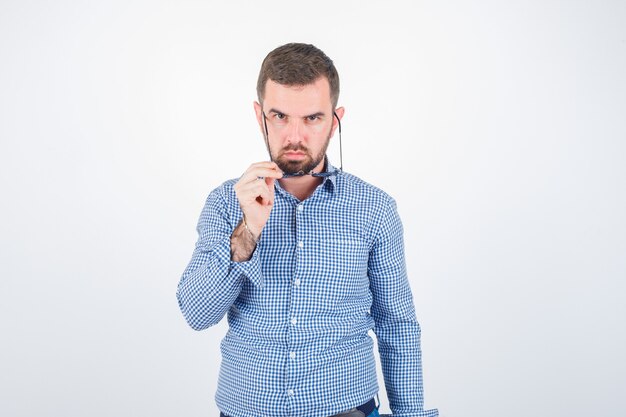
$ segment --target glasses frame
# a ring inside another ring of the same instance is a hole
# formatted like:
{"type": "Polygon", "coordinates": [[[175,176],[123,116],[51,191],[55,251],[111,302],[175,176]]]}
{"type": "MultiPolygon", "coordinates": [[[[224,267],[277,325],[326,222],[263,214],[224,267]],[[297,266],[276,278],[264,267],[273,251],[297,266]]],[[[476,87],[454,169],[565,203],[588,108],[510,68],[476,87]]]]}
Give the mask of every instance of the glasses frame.
{"type": "MultiPolygon", "coordinates": [[[[299,172],[288,174],[283,174],[283,179],[285,178],[302,177],[300,176],[310,175],[314,177],[324,178],[336,175],[341,172],[343,172],[342,149],[341,130],[341,121],[336,112],[333,110],[333,116],[337,119],[338,125],[339,140],[340,156],[340,166],[339,170],[331,171],[327,171],[316,173],[312,171],[308,172],[308,173],[301,170],[299,172]]],[[[264,125],[266,146],[271,160],[272,158],[270,149],[269,144],[269,136],[267,124],[267,117],[264,111],[262,111],[264,125]]]]}

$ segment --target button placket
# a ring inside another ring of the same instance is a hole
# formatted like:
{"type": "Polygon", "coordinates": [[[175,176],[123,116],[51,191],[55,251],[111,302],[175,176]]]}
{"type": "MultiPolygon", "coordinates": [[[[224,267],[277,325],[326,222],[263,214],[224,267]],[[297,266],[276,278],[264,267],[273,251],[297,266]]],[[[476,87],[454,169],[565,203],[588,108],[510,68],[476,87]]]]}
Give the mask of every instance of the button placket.
{"type": "Polygon", "coordinates": [[[288,356],[287,363],[287,377],[286,381],[287,395],[291,400],[295,395],[294,390],[290,388],[298,379],[299,372],[298,367],[299,361],[296,360],[297,356],[299,333],[296,326],[300,324],[297,317],[299,313],[299,306],[301,302],[301,291],[297,291],[301,284],[301,280],[299,276],[302,272],[305,255],[304,249],[306,240],[303,214],[304,210],[304,203],[297,203],[293,212],[295,227],[295,242],[296,244],[295,263],[290,294],[289,321],[289,332],[290,336],[286,351],[288,356]]]}

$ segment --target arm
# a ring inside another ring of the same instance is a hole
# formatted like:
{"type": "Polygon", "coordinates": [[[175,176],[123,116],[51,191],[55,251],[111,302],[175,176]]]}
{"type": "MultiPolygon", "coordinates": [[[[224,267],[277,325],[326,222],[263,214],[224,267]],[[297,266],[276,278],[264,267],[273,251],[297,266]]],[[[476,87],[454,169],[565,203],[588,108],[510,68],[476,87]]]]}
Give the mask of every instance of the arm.
{"type": "Polygon", "coordinates": [[[202,330],[218,323],[223,317],[238,296],[243,286],[244,280],[248,279],[256,285],[262,285],[263,281],[258,256],[255,250],[256,245],[251,236],[244,234],[241,225],[236,227],[231,222],[226,211],[226,204],[223,186],[211,192],[199,218],[197,229],[199,236],[191,261],[185,270],[178,286],[177,295],[179,306],[189,325],[196,330],[202,330]],[[234,258],[241,261],[247,252],[251,252],[244,262],[235,262],[234,258]]]}
{"type": "Polygon", "coordinates": [[[380,359],[391,410],[394,416],[411,417],[437,417],[437,410],[424,410],[422,371],[420,339],[420,326],[416,319],[412,297],[407,277],[405,262],[402,225],[394,201],[390,200],[382,215],[376,239],[370,252],[368,271],[373,299],[371,313],[375,321],[375,333],[377,337],[380,359]]]}
{"type": "Polygon", "coordinates": [[[227,208],[226,185],[216,189],[209,195],[200,217],[197,228],[199,236],[192,258],[181,278],[177,292],[179,306],[186,320],[193,329],[202,330],[218,323],[229,309],[239,295],[246,279],[250,280],[254,285],[261,286],[263,281],[257,248],[257,241],[269,217],[273,205],[274,195],[274,181],[282,177],[282,173],[274,162],[259,162],[251,165],[234,186],[234,191],[244,218],[235,226],[230,218],[227,208]]]}

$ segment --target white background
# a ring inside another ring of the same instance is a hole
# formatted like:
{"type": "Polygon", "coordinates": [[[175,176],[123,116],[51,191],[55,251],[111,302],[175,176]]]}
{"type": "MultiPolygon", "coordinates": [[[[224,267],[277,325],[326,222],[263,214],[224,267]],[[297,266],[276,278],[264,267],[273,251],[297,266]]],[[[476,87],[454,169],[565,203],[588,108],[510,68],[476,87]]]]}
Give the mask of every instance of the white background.
{"type": "MultiPolygon", "coordinates": [[[[197,219],[208,192],[226,179],[239,176],[250,163],[267,157],[252,111],[259,64],[271,49],[290,41],[313,43],[333,58],[341,75],[345,169],[388,191],[397,200],[405,228],[408,267],[423,336],[426,406],[439,408],[442,416],[623,416],[626,412],[626,303],[626,3],[622,1],[400,1],[231,2],[173,1],[1,1],[0,11],[0,416],[218,416],[214,400],[223,324],[200,333],[190,330],[179,312],[175,296],[177,282],[193,251],[197,219]]],[[[338,161],[335,141],[329,149],[332,162],[338,161]]]]}

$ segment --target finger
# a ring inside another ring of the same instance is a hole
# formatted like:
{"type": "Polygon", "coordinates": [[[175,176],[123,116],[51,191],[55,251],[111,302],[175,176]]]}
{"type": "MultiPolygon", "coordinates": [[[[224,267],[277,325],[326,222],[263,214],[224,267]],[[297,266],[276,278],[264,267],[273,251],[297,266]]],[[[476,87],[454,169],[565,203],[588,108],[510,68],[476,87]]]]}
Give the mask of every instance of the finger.
{"type": "Polygon", "coordinates": [[[261,167],[272,168],[277,167],[277,164],[275,162],[271,161],[262,161],[260,162],[256,162],[251,164],[250,167],[254,167],[256,166],[261,167]]]}
{"type": "Polygon", "coordinates": [[[274,196],[267,189],[263,188],[255,188],[246,196],[240,202],[242,209],[250,209],[255,207],[264,206],[272,206],[274,201],[274,196]]]}
{"type": "Polygon", "coordinates": [[[257,198],[257,202],[265,206],[269,206],[273,205],[274,200],[274,196],[270,191],[265,188],[264,187],[262,191],[260,194],[257,198]]]}
{"type": "Polygon", "coordinates": [[[239,200],[242,204],[247,205],[255,202],[264,204],[265,205],[269,205],[273,204],[273,192],[270,191],[264,181],[254,181],[256,182],[247,183],[241,186],[238,191],[237,194],[239,200]],[[258,201],[260,197],[261,201],[258,201]]]}
{"type": "Polygon", "coordinates": [[[267,177],[272,178],[282,178],[283,174],[282,170],[276,169],[272,169],[261,168],[251,171],[251,174],[256,174],[256,178],[263,177],[263,178],[267,177]]]}
{"type": "Polygon", "coordinates": [[[251,164],[246,171],[247,172],[260,168],[261,169],[268,169],[280,171],[280,169],[276,163],[272,161],[262,161],[264,162],[259,162],[251,164]]]}
{"type": "Polygon", "coordinates": [[[274,187],[276,179],[274,178],[265,178],[265,182],[268,187],[269,191],[270,189],[273,195],[274,192],[274,187]]]}
{"type": "Polygon", "coordinates": [[[245,182],[255,181],[259,178],[275,178],[277,179],[282,178],[283,174],[281,170],[277,168],[272,168],[254,167],[245,172],[240,179],[240,181],[245,182]]]}

